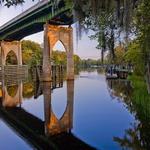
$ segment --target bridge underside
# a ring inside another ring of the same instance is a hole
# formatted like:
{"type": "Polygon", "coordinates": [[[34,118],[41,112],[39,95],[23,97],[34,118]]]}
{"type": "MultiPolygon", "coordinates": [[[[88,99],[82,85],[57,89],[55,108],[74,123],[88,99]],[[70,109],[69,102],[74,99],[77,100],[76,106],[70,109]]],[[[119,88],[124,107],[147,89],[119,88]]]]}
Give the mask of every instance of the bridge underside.
{"type": "Polygon", "coordinates": [[[20,40],[25,37],[38,32],[43,31],[43,27],[46,22],[52,25],[71,25],[73,22],[73,17],[72,13],[70,9],[70,6],[66,6],[64,1],[62,0],[55,6],[52,2],[47,0],[43,0],[36,5],[32,7],[23,13],[14,18],[7,23],[0,27],[0,41],[2,40],[9,41],[20,40]]]}
{"type": "MultiPolygon", "coordinates": [[[[5,41],[9,41],[20,40],[25,37],[39,32],[43,31],[44,26],[43,22],[38,22],[40,23],[36,23],[28,26],[27,27],[20,30],[14,33],[7,36],[6,35],[5,41]]],[[[71,25],[73,21],[72,16],[71,18],[64,13],[65,14],[61,14],[61,16],[56,17],[53,19],[47,22],[50,24],[53,25],[71,25]]]]}

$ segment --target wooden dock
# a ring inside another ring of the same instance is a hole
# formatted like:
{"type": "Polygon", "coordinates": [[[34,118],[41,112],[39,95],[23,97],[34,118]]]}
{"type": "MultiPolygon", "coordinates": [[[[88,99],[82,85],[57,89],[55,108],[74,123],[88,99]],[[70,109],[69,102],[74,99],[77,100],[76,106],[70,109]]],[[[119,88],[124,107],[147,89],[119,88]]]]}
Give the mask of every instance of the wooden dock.
{"type": "MultiPolygon", "coordinates": [[[[52,81],[58,79],[63,78],[63,73],[64,67],[61,65],[52,65],[51,68],[51,75],[52,81]]],[[[37,66],[32,69],[33,75],[34,82],[35,81],[43,81],[42,78],[43,80],[42,66],[37,66]]]]}
{"type": "Polygon", "coordinates": [[[129,68],[120,67],[112,66],[111,65],[107,67],[106,70],[106,78],[109,79],[125,79],[129,76],[128,75],[132,73],[132,70],[129,68]]]}

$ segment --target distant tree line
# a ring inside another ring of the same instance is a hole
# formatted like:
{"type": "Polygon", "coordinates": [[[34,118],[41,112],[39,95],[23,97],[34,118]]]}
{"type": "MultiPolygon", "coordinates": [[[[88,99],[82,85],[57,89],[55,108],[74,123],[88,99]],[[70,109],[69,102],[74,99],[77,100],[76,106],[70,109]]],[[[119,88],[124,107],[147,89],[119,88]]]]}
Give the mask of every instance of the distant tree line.
{"type": "Polygon", "coordinates": [[[80,67],[86,68],[93,67],[97,67],[101,65],[102,64],[100,59],[96,60],[92,59],[82,59],[80,63],[80,67]]]}
{"type": "MultiPolygon", "coordinates": [[[[22,61],[24,65],[28,65],[29,67],[30,68],[37,65],[42,65],[42,51],[43,49],[40,44],[37,43],[29,40],[23,40],[22,43],[22,61]]],[[[66,52],[55,50],[57,51],[52,51],[51,62],[53,64],[57,65],[61,65],[66,66],[67,64],[67,57],[66,52]]],[[[6,63],[8,65],[12,65],[10,64],[16,65],[17,63],[17,58],[13,51],[11,51],[7,56],[6,63]]],[[[75,55],[73,56],[75,67],[80,66],[81,60],[81,58],[77,55],[75,55]]]]}
{"type": "MultiPolygon", "coordinates": [[[[42,65],[42,51],[43,49],[40,44],[37,43],[29,40],[23,40],[22,43],[22,57],[23,65],[28,65],[29,67],[30,68],[37,65],[42,65]]],[[[101,61],[100,59],[96,60],[92,59],[82,59],[77,55],[74,54],[73,59],[74,59],[74,63],[75,67],[90,67],[97,66],[101,65],[101,61]]],[[[57,65],[61,65],[66,66],[67,64],[67,57],[66,52],[62,51],[54,50],[56,51],[52,51],[51,62],[51,64],[57,65]]],[[[13,52],[12,50],[7,56],[6,63],[7,65],[16,64],[17,64],[17,58],[13,52]]]]}

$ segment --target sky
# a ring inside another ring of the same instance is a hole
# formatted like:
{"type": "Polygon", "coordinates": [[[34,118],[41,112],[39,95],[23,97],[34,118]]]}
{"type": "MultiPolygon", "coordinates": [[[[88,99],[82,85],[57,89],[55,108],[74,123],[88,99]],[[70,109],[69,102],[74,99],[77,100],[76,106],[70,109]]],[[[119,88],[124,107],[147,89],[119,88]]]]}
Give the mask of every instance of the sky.
{"type": "MultiPolygon", "coordinates": [[[[74,30],[73,31],[74,49],[74,53],[78,55],[83,59],[91,58],[94,59],[100,59],[100,50],[96,49],[97,43],[97,41],[95,40],[90,40],[88,36],[94,33],[91,31],[90,30],[88,34],[84,34],[84,32],[80,41],[79,39],[77,43],[76,36],[76,29],[74,23],[72,26],[74,30]]],[[[34,0],[34,2],[33,2],[30,0],[26,0],[26,1],[23,5],[19,6],[21,5],[15,7],[13,6],[8,9],[7,7],[1,6],[0,7],[0,26],[12,19],[16,16],[18,15],[27,9],[31,7],[31,6],[36,4],[39,0],[34,0]]],[[[42,44],[43,42],[43,32],[39,32],[39,33],[34,34],[24,38],[26,40],[30,40],[40,43],[38,44],[42,44]]],[[[54,47],[54,49],[63,50],[64,50],[63,46],[58,42],[54,47]]]]}

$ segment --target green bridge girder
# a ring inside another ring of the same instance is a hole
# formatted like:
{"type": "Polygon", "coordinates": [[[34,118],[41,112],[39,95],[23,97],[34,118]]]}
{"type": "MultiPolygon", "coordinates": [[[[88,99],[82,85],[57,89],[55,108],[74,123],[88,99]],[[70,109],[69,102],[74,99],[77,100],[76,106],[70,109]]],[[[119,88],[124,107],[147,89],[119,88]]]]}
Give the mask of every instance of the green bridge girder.
{"type": "Polygon", "coordinates": [[[57,6],[49,0],[43,0],[43,1],[32,7],[25,12],[25,15],[20,15],[16,17],[9,22],[0,27],[0,41],[2,40],[11,41],[16,40],[20,40],[26,36],[42,31],[43,31],[43,26],[47,21],[51,24],[60,25],[69,25],[73,23],[73,17],[72,13],[71,8],[70,6],[66,6],[64,1],[62,0],[61,0],[57,6]],[[39,7],[36,6],[40,5],[39,6],[39,7]]]}

